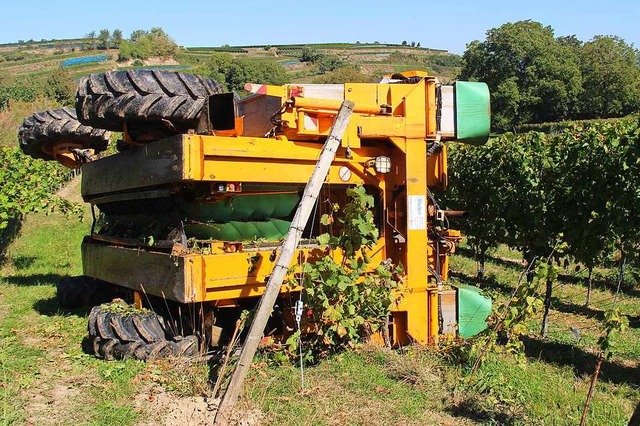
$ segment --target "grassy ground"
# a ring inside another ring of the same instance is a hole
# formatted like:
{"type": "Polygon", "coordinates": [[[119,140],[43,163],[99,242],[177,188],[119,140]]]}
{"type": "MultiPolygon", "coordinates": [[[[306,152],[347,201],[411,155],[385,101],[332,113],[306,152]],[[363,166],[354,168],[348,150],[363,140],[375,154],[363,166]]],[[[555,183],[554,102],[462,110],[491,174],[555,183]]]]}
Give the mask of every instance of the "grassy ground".
{"type": "Polygon", "coordinates": [[[82,424],[133,424],[138,416],[133,407],[131,397],[138,389],[132,383],[133,378],[145,368],[144,364],[132,361],[120,363],[104,363],[82,352],[81,343],[85,333],[87,311],[63,311],[58,308],[54,285],[61,277],[80,274],[81,270],[79,244],[88,227],[87,223],[76,225],[59,216],[34,215],[24,224],[22,236],[11,247],[8,264],[3,267],[0,285],[0,353],[1,377],[0,412],[4,424],[71,424],[82,418],[82,424]]]}
{"type": "MultiPolygon", "coordinates": [[[[499,355],[490,358],[473,380],[465,377],[465,366],[454,353],[417,348],[390,351],[367,345],[306,369],[303,391],[298,367],[276,365],[265,357],[257,360],[248,380],[242,407],[259,411],[262,424],[303,425],[363,424],[434,425],[512,424],[575,425],[579,420],[595,358],[593,349],[603,311],[611,304],[612,289],[604,278],[597,284],[590,308],[583,308],[584,286],[571,275],[562,276],[555,290],[550,339],[542,340],[535,337],[539,319],[531,321],[532,334],[527,340],[527,362],[499,355]],[[581,326],[582,338],[576,341],[568,327],[581,326]]],[[[207,395],[206,368],[200,365],[193,367],[164,363],[146,365],[136,361],[112,362],[100,361],[82,352],[81,343],[85,333],[87,310],[67,311],[58,308],[54,286],[59,277],[81,273],[79,243],[90,226],[56,215],[32,215],[24,225],[21,236],[12,245],[0,279],[0,417],[3,424],[65,425],[70,424],[152,424],[185,421],[190,415],[167,417],[167,411],[180,412],[185,395],[207,395]],[[152,387],[162,386],[162,395],[148,391],[152,387]]],[[[620,306],[633,320],[612,361],[605,362],[589,415],[589,425],[625,425],[640,397],[638,308],[639,294],[630,291],[620,299],[620,306]]],[[[511,290],[521,271],[518,253],[502,249],[494,255],[487,267],[488,277],[479,284],[502,300],[511,290]]],[[[474,282],[475,264],[462,247],[462,254],[453,259],[454,281],[474,282]]],[[[205,412],[201,418],[211,420],[211,413],[205,412]]]]}
{"type": "MultiPolygon", "coordinates": [[[[541,318],[533,318],[528,325],[531,333],[526,339],[526,361],[500,355],[491,356],[472,379],[466,375],[468,365],[452,353],[413,348],[401,353],[366,347],[330,360],[305,371],[305,390],[301,391],[300,371],[290,367],[269,366],[254,371],[249,394],[251,401],[262,408],[270,424],[468,424],[517,424],[578,425],[596,360],[595,346],[604,312],[611,307],[615,296],[611,282],[604,279],[597,281],[589,308],[583,306],[586,290],[580,280],[580,274],[564,272],[555,286],[549,337],[544,340],[537,337],[541,318]],[[580,328],[580,338],[576,339],[569,327],[580,328]]],[[[589,414],[588,425],[625,425],[640,397],[638,305],[640,301],[638,291],[630,290],[618,298],[618,305],[631,321],[631,326],[621,337],[613,359],[604,363],[589,414]]],[[[488,276],[480,281],[475,279],[476,265],[464,245],[452,263],[452,282],[480,285],[498,301],[507,300],[523,270],[519,253],[503,248],[497,251],[487,265],[488,276]]]]}
{"type": "MultiPolygon", "coordinates": [[[[554,347],[558,349],[570,350],[573,356],[589,357],[599,337],[604,313],[615,305],[629,318],[631,326],[622,334],[614,353],[614,361],[624,364],[634,365],[640,362],[640,285],[631,274],[626,274],[626,284],[616,297],[617,270],[599,269],[595,271],[590,306],[585,306],[587,289],[585,285],[586,271],[570,264],[566,269],[562,267],[558,280],[554,283],[548,339],[544,342],[546,346],[541,346],[541,341],[534,337],[530,338],[528,347],[532,356],[537,349],[542,352],[539,356],[549,357],[543,349],[554,347]],[[579,330],[578,337],[573,330],[579,330]]],[[[452,282],[478,285],[495,299],[503,301],[510,295],[524,268],[519,253],[503,246],[490,256],[486,277],[480,281],[475,279],[476,267],[469,250],[464,246],[459,249],[460,256],[453,257],[452,266],[452,282]]],[[[534,334],[540,330],[541,314],[529,321],[529,328],[534,334]]],[[[635,377],[636,385],[640,385],[640,371],[635,377]]],[[[563,360],[552,360],[559,363],[563,360]]]]}

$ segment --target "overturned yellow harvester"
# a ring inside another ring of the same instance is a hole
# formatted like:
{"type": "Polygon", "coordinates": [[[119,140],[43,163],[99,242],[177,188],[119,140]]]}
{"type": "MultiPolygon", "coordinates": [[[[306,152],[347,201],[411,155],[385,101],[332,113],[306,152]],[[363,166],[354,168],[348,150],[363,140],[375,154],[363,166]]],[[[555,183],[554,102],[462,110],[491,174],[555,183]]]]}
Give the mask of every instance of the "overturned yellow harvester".
{"type": "MultiPolygon", "coordinates": [[[[447,188],[447,141],[478,144],[489,138],[489,91],[484,83],[457,82],[449,86],[440,84],[437,79],[418,72],[390,75],[378,84],[353,83],[320,85],[308,84],[277,86],[246,84],[251,95],[243,99],[214,89],[196,95],[204,101],[187,106],[196,110],[190,121],[154,114],[152,100],[143,117],[118,110],[118,97],[132,90],[142,103],[153,89],[139,90],[142,85],[165,78],[158,72],[149,76],[129,71],[128,78],[111,73],[82,82],[78,94],[78,120],[110,131],[125,126],[121,153],[82,164],[82,198],[99,209],[103,217],[81,244],[84,273],[92,286],[111,284],[130,291],[138,303],[153,296],[180,304],[207,325],[206,335],[216,344],[239,310],[252,306],[263,292],[276,258],[279,242],[286,233],[304,187],[312,172],[342,100],[352,100],[355,108],[319,198],[342,205],[346,201],[345,188],[361,184],[376,199],[375,220],[381,236],[370,255],[375,265],[388,257],[405,268],[408,291],[392,315],[389,332],[394,344],[429,343],[439,334],[455,332],[460,309],[456,289],[443,292],[442,281],[447,279],[448,259],[461,235],[447,226],[447,216],[456,213],[440,210],[431,191],[447,188]]],[[[295,257],[297,262],[324,255],[313,239],[320,234],[320,219],[331,203],[319,203],[315,219],[310,219],[295,257]]],[[[100,337],[123,340],[120,335],[142,336],[148,344],[154,337],[145,338],[144,325],[122,322],[100,337]]],[[[108,318],[93,318],[95,333],[108,318]]],[[[164,92],[162,103],[176,95],[164,92]]],[[[286,296],[279,308],[287,310],[286,296]]],[[[180,109],[180,98],[173,101],[180,109]]]]}

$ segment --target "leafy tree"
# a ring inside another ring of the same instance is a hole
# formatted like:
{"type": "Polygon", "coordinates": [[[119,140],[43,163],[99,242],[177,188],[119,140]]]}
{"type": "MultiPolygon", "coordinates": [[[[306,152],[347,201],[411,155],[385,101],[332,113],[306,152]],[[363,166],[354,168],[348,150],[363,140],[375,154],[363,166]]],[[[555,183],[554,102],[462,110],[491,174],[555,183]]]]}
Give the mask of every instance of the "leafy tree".
{"type": "Polygon", "coordinates": [[[229,90],[242,91],[246,83],[251,82],[278,85],[287,83],[287,76],[283,67],[277,63],[269,62],[259,62],[244,58],[235,58],[229,54],[214,54],[206,65],[199,69],[198,73],[214,79],[225,86],[229,90]]]}
{"type": "Polygon", "coordinates": [[[463,56],[464,66],[460,75],[460,79],[482,81],[487,83],[493,96],[492,102],[493,124],[497,130],[506,130],[523,123],[555,121],[566,118],[575,108],[581,89],[581,77],[578,58],[574,49],[555,39],[552,28],[533,21],[528,20],[514,23],[508,23],[488,31],[485,41],[474,41],[469,43],[463,56]]]}
{"type": "Polygon", "coordinates": [[[316,62],[318,66],[318,70],[323,74],[327,72],[332,71],[345,65],[345,61],[344,61],[337,56],[332,54],[327,54],[323,56],[316,62]]]}
{"type": "Polygon", "coordinates": [[[402,46],[407,46],[407,41],[405,40],[403,41],[402,42],[402,46]]]}
{"type": "Polygon", "coordinates": [[[153,56],[168,57],[173,56],[177,49],[177,45],[162,28],[155,27],[151,29],[147,37],[142,38],[142,42],[149,45],[150,50],[153,52],[153,56]]]}
{"type": "Polygon", "coordinates": [[[322,58],[323,54],[321,51],[306,46],[302,49],[300,58],[301,62],[311,62],[315,63],[316,62],[322,58]]]}
{"type": "Polygon", "coordinates": [[[143,37],[148,34],[148,32],[144,30],[139,29],[133,31],[130,36],[130,41],[132,42],[136,42],[143,37]]]}
{"type": "Polygon", "coordinates": [[[137,59],[139,54],[136,48],[135,43],[127,40],[123,40],[120,45],[118,53],[118,61],[125,61],[133,58],[137,59]]]}
{"type": "Polygon", "coordinates": [[[87,40],[87,48],[91,50],[96,48],[96,32],[94,31],[90,31],[85,37],[87,40]]]}
{"type": "Polygon", "coordinates": [[[598,36],[583,45],[581,50],[580,61],[584,89],[580,98],[580,109],[582,118],[605,118],[626,115],[640,107],[640,68],[637,62],[637,51],[618,37],[612,36],[598,36]]]}
{"type": "Polygon", "coordinates": [[[177,52],[177,46],[162,28],[153,28],[149,31],[137,30],[131,35],[131,40],[122,40],[118,56],[118,60],[138,59],[145,59],[156,56],[161,57],[171,57],[177,52]]]}
{"type": "Polygon", "coordinates": [[[115,48],[119,48],[123,40],[122,30],[118,29],[114,29],[111,35],[111,43],[115,48]]]}
{"type": "Polygon", "coordinates": [[[100,49],[108,49],[109,45],[110,36],[110,31],[107,29],[101,29],[97,37],[97,47],[100,49]]]}
{"type": "Polygon", "coordinates": [[[583,42],[580,40],[574,35],[569,35],[571,36],[562,36],[557,38],[558,43],[559,43],[563,45],[571,47],[577,50],[579,49],[583,46],[583,42]]]}

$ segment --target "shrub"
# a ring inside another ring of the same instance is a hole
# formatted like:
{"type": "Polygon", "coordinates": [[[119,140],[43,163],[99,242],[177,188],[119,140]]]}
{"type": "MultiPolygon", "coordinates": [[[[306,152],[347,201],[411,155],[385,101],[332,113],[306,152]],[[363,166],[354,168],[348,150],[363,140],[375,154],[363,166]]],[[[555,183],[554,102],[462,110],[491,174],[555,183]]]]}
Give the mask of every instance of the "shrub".
{"type": "MultiPolygon", "coordinates": [[[[373,220],[374,198],[367,194],[364,187],[360,186],[346,190],[350,201],[341,209],[343,213],[337,220],[341,230],[335,236],[328,233],[318,236],[317,242],[334,253],[341,252],[342,256],[326,256],[315,263],[306,263],[303,267],[304,280],[303,284],[307,313],[306,326],[315,328],[315,332],[306,337],[302,356],[305,362],[315,362],[331,354],[351,347],[372,333],[383,330],[392,308],[400,300],[402,288],[401,268],[392,264],[390,260],[384,261],[372,270],[370,266],[371,261],[367,253],[378,240],[379,234],[373,220]]],[[[294,356],[298,353],[301,334],[299,330],[287,340],[289,355],[294,356]]],[[[321,220],[322,224],[330,227],[334,222],[333,216],[324,214],[321,220]]],[[[341,210],[336,204],[333,212],[341,210]]]]}

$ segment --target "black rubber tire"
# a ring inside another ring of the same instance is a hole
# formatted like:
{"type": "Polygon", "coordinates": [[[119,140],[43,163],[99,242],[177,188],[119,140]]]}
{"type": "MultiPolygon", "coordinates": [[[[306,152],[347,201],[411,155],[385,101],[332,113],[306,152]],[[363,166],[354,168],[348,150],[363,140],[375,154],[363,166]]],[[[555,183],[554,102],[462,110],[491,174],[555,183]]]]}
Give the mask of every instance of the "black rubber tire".
{"type": "Polygon", "coordinates": [[[108,360],[130,358],[146,361],[173,356],[184,356],[188,357],[198,355],[199,343],[197,336],[175,336],[166,326],[163,318],[153,313],[133,313],[127,314],[113,313],[105,311],[102,306],[95,306],[89,315],[88,326],[90,349],[95,356],[108,360]]]}
{"type": "Polygon", "coordinates": [[[77,118],[76,111],[70,108],[58,108],[36,113],[26,118],[20,127],[18,133],[19,144],[21,149],[25,154],[37,159],[54,160],[49,148],[56,142],[66,141],[81,144],[83,149],[92,149],[97,153],[105,150],[109,144],[110,132],[103,129],[95,128],[80,123],[77,118]]]}
{"type": "Polygon", "coordinates": [[[155,70],[128,70],[124,71],[111,71],[101,74],[92,74],[81,79],[76,94],[76,109],[79,119],[83,124],[114,131],[122,131],[124,123],[127,123],[129,134],[136,139],[142,134],[150,133],[157,137],[164,137],[185,132],[196,127],[199,115],[208,96],[222,92],[222,87],[215,82],[197,75],[155,70]]]}
{"type": "Polygon", "coordinates": [[[65,309],[72,309],[92,306],[112,300],[115,296],[116,292],[113,286],[107,283],[84,276],[77,276],[75,277],[66,277],[61,279],[57,285],[57,295],[59,306],[65,309]]]}

